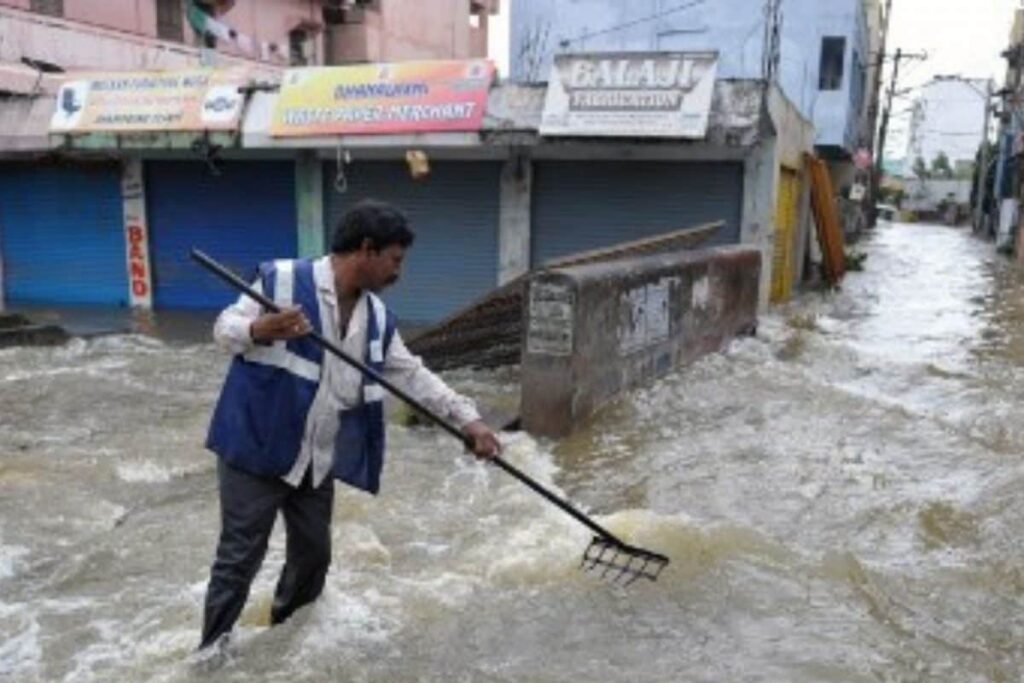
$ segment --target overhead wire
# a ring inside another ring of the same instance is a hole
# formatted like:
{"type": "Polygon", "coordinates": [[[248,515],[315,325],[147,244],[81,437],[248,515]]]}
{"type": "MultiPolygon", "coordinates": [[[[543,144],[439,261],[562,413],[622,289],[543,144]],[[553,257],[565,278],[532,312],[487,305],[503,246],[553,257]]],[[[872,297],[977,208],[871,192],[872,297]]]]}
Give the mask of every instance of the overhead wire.
{"type": "Polygon", "coordinates": [[[596,31],[586,33],[570,39],[564,39],[559,42],[560,46],[564,48],[575,43],[581,42],[592,38],[623,30],[679,12],[705,4],[709,0],[690,0],[689,2],[673,7],[662,10],[654,14],[625,22],[596,31]]]}

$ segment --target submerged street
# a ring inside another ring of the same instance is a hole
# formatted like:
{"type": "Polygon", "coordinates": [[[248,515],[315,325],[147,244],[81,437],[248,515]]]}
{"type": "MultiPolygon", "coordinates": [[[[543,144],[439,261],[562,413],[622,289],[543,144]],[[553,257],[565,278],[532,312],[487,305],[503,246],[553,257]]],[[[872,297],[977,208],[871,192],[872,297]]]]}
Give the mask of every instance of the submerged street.
{"type": "MultiPolygon", "coordinates": [[[[1024,271],[963,228],[883,222],[857,246],[867,254],[863,272],[850,273],[838,294],[808,294],[762,317],[758,333],[614,404],[577,435],[557,444],[520,434],[505,435],[507,459],[565,495],[629,542],[664,553],[673,560],[658,582],[609,587],[576,569],[589,537],[586,529],[498,470],[472,461],[450,437],[438,431],[392,425],[381,495],[376,498],[338,487],[333,530],[333,564],[322,599],[281,627],[267,628],[271,598],[285,549],[280,524],[241,621],[232,659],[216,673],[203,672],[188,661],[199,637],[201,607],[218,529],[215,459],[201,447],[228,358],[211,344],[128,335],[74,341],[62,347],[0,350],[0,681],[644,681],[1017,681],[1024,672],[1024,420],[1024,271]]],[[[515,406],[517,375],[508,371],[446,373],[453,386],[488,406],[515,406]]]]}

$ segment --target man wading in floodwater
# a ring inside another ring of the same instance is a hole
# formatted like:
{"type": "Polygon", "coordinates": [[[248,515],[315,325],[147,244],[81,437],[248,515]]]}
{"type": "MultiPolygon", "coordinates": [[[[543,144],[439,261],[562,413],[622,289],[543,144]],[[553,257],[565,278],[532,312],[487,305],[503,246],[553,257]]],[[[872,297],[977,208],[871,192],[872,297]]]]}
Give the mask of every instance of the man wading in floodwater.
{"type": "Polygon", "coordinates": [[[405,253],[415,239],[402,213],[384,203],[361,202],[341,219],[331,243],[331,254],[316,260],[277,261],[261,265],[255,287],[283,309],[277,314],[263,312],[260,305],[245,295],[219,315],[213,332],[218,344],[235,354],[214,413],[206,446],[219,456],[218,474],[222,528],[207,592],[200,650],[224,641],[242,611],[252,581],[262,561],[278,511],[282,511],[286,530],[286,562],[277,584],[271,612],[271,624],[281,623],[299,608],[315,600],[322,591],[331,556],[330,527],[333,505],[333,478],[376,494],[384,455],[383,388],[303,336],[313,329],[399,386],[435,412],[454,421],[470,439],[477,457],[492,457],[501,451],[497,437],[481,420],[472,401],[456,393],[409,352],[395,328],[395,319],[375,293],[397,281],[405,253]]]}

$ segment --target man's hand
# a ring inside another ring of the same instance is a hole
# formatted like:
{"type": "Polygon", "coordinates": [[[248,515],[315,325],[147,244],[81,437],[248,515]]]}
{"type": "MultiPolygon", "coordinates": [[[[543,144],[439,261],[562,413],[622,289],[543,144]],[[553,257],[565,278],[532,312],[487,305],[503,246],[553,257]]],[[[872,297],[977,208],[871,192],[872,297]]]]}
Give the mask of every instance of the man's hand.
{"type": "Polygon", "coordinates": [[[479,459],[490,459],[500,454],[501,450],[501,445],[495,433],[482,421],[478,420],[465,425],[462,429],[463,433],[467,438],[467,446],[479,459]]]}
{"type": "Polygon", "coordinates": [[[257,343],[266,343],[281,340],[288,340],[303,336],[311,331],[312,327],[299,306],[284,308],[281,313],[265,313],[251,323],[250,334],[253,341],[257,343]]]}

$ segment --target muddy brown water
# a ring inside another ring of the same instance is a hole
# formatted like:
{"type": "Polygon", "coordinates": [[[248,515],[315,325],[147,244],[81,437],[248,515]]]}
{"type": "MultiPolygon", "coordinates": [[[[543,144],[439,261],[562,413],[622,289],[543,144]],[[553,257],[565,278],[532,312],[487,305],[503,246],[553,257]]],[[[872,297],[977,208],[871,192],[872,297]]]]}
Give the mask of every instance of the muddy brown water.
{"type": "MultiPolygon", "coordinates": [[[[763,318],[759,333],[616,403],[574,437],[558,444],[519,435],[506,436],[508,459],[562,492],[627,539],[673,557],[661,581],[624,590],[597,582],[576,570],[587,531],[498,470],[474,463],[442,432],[392,425],[383,492],[377,499],[339,488],[333,529],[334,561],[323,599],[282,627],[267,629],[270,595],[284,556],[279,528],[239,628],[232,660],[212,674],[190,665],[218,523],[213,459],[200,445],[227,359],[203,339],[120,335],[77,340],[59,348],[0,350],[0,681],[38,681],[1019,681],[1024,668],[1024,420],[1024,274],[962,229],[885,223],[859,247],[868,253],[864,272],[852,273],[838,295],[809,294],[763,318]]],[[[494,406],[515,404],[515,371],[446,374],[458,388],[494,406]]]]}

